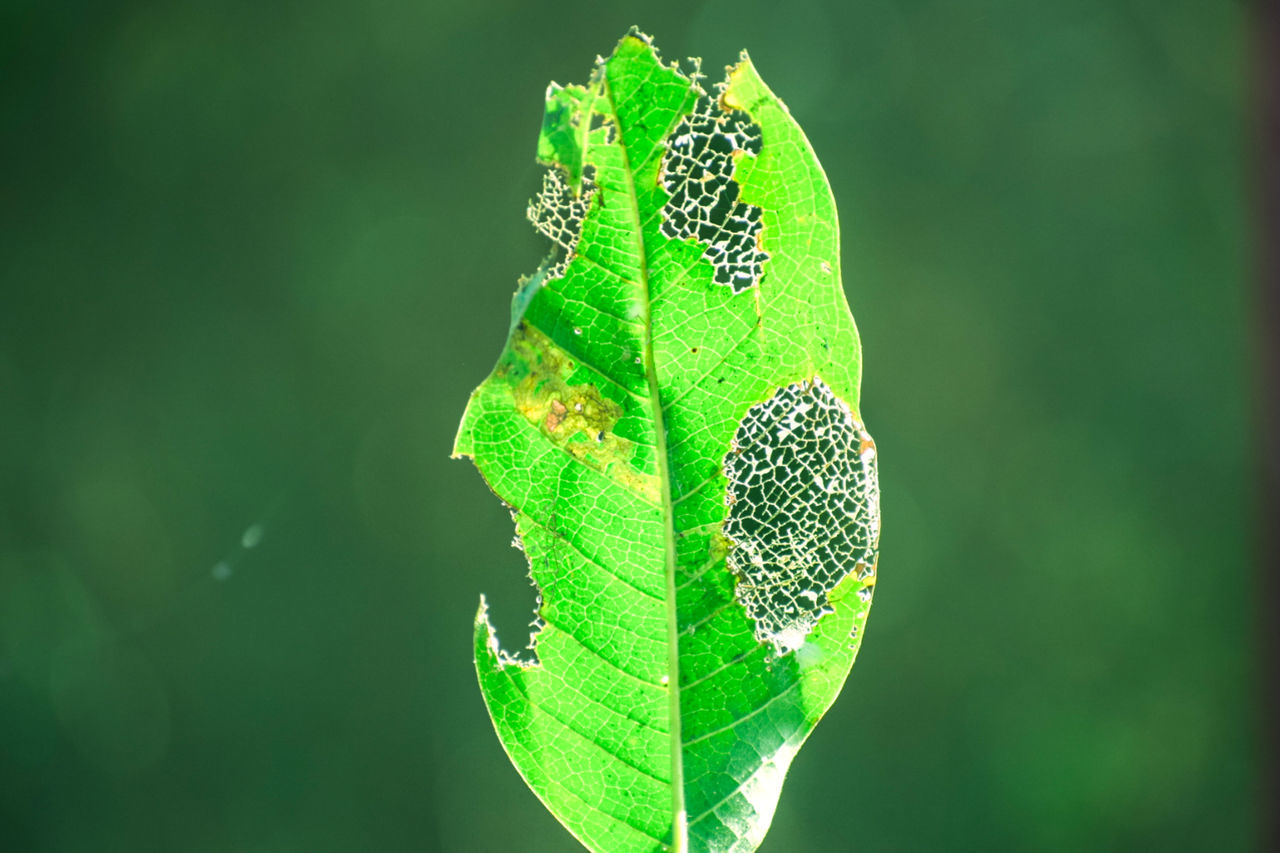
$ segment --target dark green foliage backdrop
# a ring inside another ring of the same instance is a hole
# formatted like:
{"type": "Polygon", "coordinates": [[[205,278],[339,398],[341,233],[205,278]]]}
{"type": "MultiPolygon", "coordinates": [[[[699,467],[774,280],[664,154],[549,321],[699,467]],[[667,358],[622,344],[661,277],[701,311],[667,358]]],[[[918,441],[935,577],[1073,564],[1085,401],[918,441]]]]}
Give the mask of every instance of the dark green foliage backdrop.
{"type": "Polygon", "coordinates": [[[515,280],[546,248],[521,217],[540,174],[532,159],[546,81],[580,81],[632,22],[653,33],[666,57],[702,54],[713,74],[744,46],[808,132],[827,169],[843,216],[845,281],[866,347],[863,413],[880,446],[886,523],[877,603],[852,681],[793,769],[766,851],[1257,849],[1258,785],[1253,539],[1247,15],[1238,2],[860,0],[840,3],[654,2],[644,11],[511,2],[10,3],[0,17],[0,276],[0,848],[27,851],[561,851],[573,844],[517,779],[492,733],[470,667],[470,626],[479,591],[490,592],[500,629],[515,638],[532,602],[506,515],[469,465],[446,459],[462,404],[498,355],[515,280]]]}

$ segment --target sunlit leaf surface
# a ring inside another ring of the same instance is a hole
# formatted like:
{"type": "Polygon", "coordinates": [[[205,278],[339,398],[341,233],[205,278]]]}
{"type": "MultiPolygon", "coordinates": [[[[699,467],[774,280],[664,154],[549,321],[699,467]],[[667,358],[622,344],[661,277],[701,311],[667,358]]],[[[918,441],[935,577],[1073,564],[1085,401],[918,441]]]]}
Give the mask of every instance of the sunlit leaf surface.
{"type": "Polygon", "coordinates": [[[552,242],[552,253],[515,295],[509,338],[496,368],[469,400],[454,453],[471,457],[494,492],[510,507],[540,600],[533,637],[523,650],[500,645],[481,603],[474,649],[480,683],[501,742],[531,788],[573,835],[594,851],[751,851],[767,832],[790,760],[839,692],[854,660],[874,587],[879,523],[875,449],[858,413],[861,348],[841,285],[836,210],[823,171],[800,128],[744,55],[722,84],[708,84],[693,63],[682,69],[661,60],[646,36],[633,32],[597,64],[586,86],[550,86],[538,153],[549,168],[528,217],[552,242]]]}

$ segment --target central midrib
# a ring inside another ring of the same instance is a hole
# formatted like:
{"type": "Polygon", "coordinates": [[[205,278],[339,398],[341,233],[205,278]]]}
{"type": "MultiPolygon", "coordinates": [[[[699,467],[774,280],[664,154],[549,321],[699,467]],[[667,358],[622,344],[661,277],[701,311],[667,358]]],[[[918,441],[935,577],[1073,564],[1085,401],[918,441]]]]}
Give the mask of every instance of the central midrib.
{"type": "Polygon", "coordinates": [[[688,853],[687,813],[684,794],[683,755],[678,643],[679,625],[677,608],[675,531],[668,446],[654,353],[650,287],[647,253],[630,156],[619,121],[617,105],[606,72],[601,75],[603,90],[609,101],[617,129],[617,141],[622,154],[623,173],[626,180],[639,262],[640,283],[643,291],[644,364],[654,430],[660,495],[660,508],[664,524],[667,642],[668,664],[667,669],[668,719],[672,797],[672,853],[688,853]]]}

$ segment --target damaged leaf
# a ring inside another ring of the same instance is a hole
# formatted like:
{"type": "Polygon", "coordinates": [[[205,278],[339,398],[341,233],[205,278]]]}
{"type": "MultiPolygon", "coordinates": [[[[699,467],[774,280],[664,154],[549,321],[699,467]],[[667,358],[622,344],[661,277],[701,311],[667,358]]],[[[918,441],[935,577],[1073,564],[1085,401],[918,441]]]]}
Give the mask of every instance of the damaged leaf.
{"type": "Polygon", "coordinates": [[[530,787],[578,840],[598,853],[754,851],[769,827],[789,763],[837,695],[854,661],[874,588],[880,523],[875,447],[859,416],[860,346],[841,285],[836,210],[824,174],[800,128],[744,55],[722,83],[706,84],[695,62],[683,70],[660,59],[648,38],[633,30],[582,86],[550,86],[538,153],[548,172],[528,216],[553,245],[547,259],[517,290],[507,345],[491,376],[471,395],[454,451],[470,458],[512,513],[539,597],[532,638],[518,654],[498,643],[482,600],[473,638],[480,685],[503,746],[530,787]]]}

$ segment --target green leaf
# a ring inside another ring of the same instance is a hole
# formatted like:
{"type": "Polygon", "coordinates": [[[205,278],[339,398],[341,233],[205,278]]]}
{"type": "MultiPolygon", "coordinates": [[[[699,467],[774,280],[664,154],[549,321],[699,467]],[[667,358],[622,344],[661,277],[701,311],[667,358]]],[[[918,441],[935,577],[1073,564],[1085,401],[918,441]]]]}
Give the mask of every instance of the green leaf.
{"type": "Polygon", "coordinates": [[[482,691],[503,746],[530,787],[575,837],[594,851],[751,851],[768,830],[789,762],[838,694],[854,660],[873,591],[880,524],[874,449],[858,413],[861,349],[840,281],[837,215],[827,181],[806,138],[781,101],[763,83],[746,55],[709,94],[694,62],[686,73],[660,60],[647,37],[633,30],[581,87],[550,86],[538,157],[550,166],[529,218],[553,243],[552,253],[515,294],[509,340],[494,371],[469,399],[454,453],[471,457],[494,492],[510,507],[539,597],[533,636],[522,653],[504,651],[489,622],[483,597],[475,628],[475,660],[482,691]]]}

